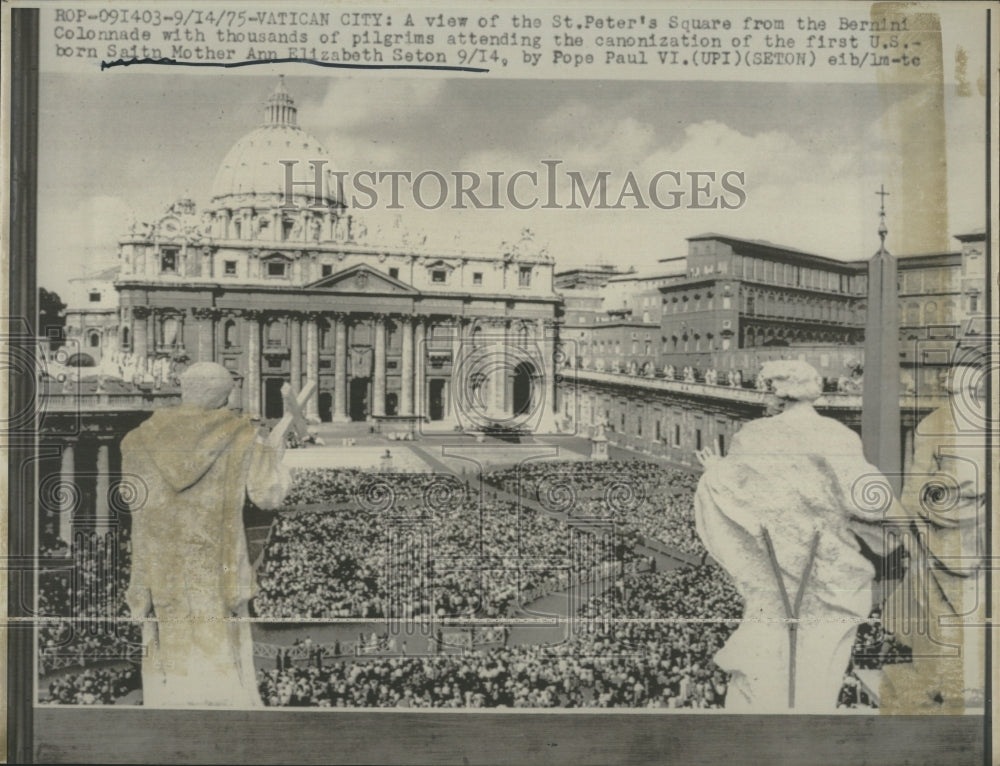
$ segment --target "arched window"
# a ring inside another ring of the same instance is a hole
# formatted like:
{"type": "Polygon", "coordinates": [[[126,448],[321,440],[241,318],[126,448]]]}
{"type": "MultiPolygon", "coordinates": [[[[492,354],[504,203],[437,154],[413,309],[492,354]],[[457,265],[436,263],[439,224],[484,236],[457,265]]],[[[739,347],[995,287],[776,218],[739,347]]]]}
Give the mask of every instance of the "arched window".
{"type": "Polygon", "coordinates": [[[278,347],[284,345],[285,341],[285,330],[283,322],[278,319],[273,319],[267,326],[266,336],[267,340],[267,346],[272,347],[278,347]]]}
{"type": "Polygon", "coordinates": [[[89,343],[90,348],[96,348],[100,346],[100,334],[96,331],[90,333],[88,337],[89,343]]]}
{"type": "Polygon", "coordinates": [[[161,328],[162,345],[168,347],[172,347],[176,344],[179,330],[179,323],[177,319],[173,317],[167,317],[162,321],[161,328]]]}
{"type": "Polygon", "coordinates": [[[224,323],[223,338],[223,346],[227,349],[235,347],[237,343],[236,321],[229,319],[224,323]]]}

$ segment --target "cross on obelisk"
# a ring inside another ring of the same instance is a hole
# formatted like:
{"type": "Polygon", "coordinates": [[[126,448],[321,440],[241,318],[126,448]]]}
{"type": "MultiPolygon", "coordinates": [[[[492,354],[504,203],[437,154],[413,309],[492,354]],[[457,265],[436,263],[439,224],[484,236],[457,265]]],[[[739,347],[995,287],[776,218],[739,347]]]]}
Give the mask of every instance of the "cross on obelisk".
{"type": "Polygon", "coordinates": [[[865,352],[862,411],[862,436],[865,457],[886,475],[894,492],[898,498],[901,484],[900,380],[897,278],[897,260],[886,250],[885,241],[888,232],[885,220],[885,197],[889,195],[882,185],[875,195],[880,196],[879,226],[880,248],[868,263],[868,291],[865,336],[865,352]]]}

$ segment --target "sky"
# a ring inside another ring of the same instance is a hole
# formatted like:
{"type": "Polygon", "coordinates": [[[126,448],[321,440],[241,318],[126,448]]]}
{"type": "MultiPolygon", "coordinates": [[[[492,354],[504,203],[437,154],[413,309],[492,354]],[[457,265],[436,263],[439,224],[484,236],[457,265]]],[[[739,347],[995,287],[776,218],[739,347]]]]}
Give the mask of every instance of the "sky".
{"type": "MultiPolygon", "coordinates": [[[[398,215],[404,228],[427,234],[428,246],[493,253],[529,227],[562,268],[601,262],[643,267],[686,252],[685,238],[709,231],[769,241],[839,259],[865,258],[878,248],[878,187],[886,183],[890,251],[906,224],[893,204],[899,196],[900,163],[914,149],[884,127],[923,96],[914,86],[519,80],[388,76],[380,72],[300,74],[310,69],[286,70],[286,87],[298,104],[298,123],[326,148],[333,169],[345,171],[543,171],[542,160],[557,159],[586,178],[608,170],[615,195],[628,171],[643,182],[659,170],[744,172],[746,202],[739,210],[420,210],[411,205],[398,212],[378,209],[358,214],[387,225],[398,215]]],[[[205,204],[219,163],[233,143],[261,123],[262,104],[277,82],[276,76],[238,72],[193,76],[120,69],[93,75],[44,73],[40,84],[38,284],[60,292],[71,278],[115,263],[117,241],[133,219],[154,221],[173,200],[186,196],[205,204]]],[[[948,214],[937,240],[917,252],[957,248],[950,236],[984,226],[984,98],[949,84],[945,88],[948,214]]]]}

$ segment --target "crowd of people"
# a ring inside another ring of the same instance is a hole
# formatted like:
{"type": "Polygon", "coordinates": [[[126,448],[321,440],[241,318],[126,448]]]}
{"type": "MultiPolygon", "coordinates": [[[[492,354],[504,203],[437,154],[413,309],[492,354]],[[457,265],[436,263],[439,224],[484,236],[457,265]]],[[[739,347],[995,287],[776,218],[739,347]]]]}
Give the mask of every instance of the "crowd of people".
{"type": "Polygon", "coordinates": [[[140,642],[138,625],[129,620],[129,611],[123,600],[131,570],[130,538],[127,526],[121,525],[105,536],[77,537],[71,546],[58,539],[50,539],[45,544],[47,549],[68,557],[73,567],[44,569],[39,572],[37,606],[39,618],[38,647],[39,669],[43,673],[67,666],[82,666],[111,659],[125,658],[135,653],[140,642]]]}
{"type": "Polygon", "coordinates": [[[113,704],[130,693],[141,688],[141,674],[138,665],[130,664],[124,667],[112,667],[90,668],[81,671],[58,676],[40,689],[39,702],[46,703],[88,705],[113,704]]]}
{"type": "MultiPolygon", "coordinates": [[[[693,475],[650,463],[615,461],[601,464],[568,462],[533,464],[486,475],[487,485],[532,498],[550,513],[515,504],[501,492],[480,494],[459,478],[419,474],[376,474],[349,469],[299,471],[286,507],[275,516],[259,561],[256,615],[272,618],[507,616],[528,593],[537,596],[594,576],[606,562],[574,558],[568,526],[576,518],[610,512],[634,537],[620,536],[614,558],[622,564],[637,562],[631,546],[637,533],[691,554],[699,551],[691,517],[693,475]],[[557,507],[562,485],[574,491],[568,508],[557,507]]],[[[270,706],[429,707],[626,707],[715,708],[724,706],[728,678],[711,660],[743,616],[741,599],[722,570],[710,563],[666,571],[602,570],[614,585],[578,608],[568,640],[558,646],[511,643],[464,648],[460,653],[331,652],[324,661],[286,661],[257,674],[263,701],[270,706]]],[[[122,663],[138,645],[138,625],[131,623],[122,598],[130,576],[130,548],[127,529],[120,529],[110,545],[69,549],[74,573],[55,570],[41,573],[38,605],[44,620],[39,631],[40,700],[66,704],[108,704],[140,686],[138,664],[122,663]],[[110,630],[92,629],[110,614],[110,630]]],[[[859,630],[851,667],[873,668],[910,659],[874,614],[859,630]]],[[[849,668],[839,704],[850,707],[874,704],[849,668]]],[[[49,539],[47,548],[65,553],[65,543],[49,539]]]]}
{"type": "MultiPolygon", "coordinates": [[[[399,617],[472,615],[495,617],[508,615],[525,593],[538,594],[566,588],[573,579],[586,578],[608,562],[571,556],[567,526],[553,517],[493,497],[482,500],[459,481],[421,474],[381,474],[373,484],[372,473],[318,469],[298,472],[292,492],[293,502],[317,506],[307,511],[288,508],[278,514],[267,536],[258,572],[260,591],[255,603],[256,614],[270,618],[399,617]],[[348,508],[330,508],[353,497],[357,502],[348,508]],[[413,525],[414,516],[426,523],[413,525]]],[[[631,561],[632,553],[623,545],[615,552],[616,560],[631,561]]]]}
{"type": "Polygon", "coordinates": [[[264,704],[278,706],[486,708],[491,707],[537,708],[622,707],[701,708],[722,707],[726,692],[726,675],[712,665],[711,657],[732,630],[726,620],[737,619],[742,608],[733,588],[716,572],[690,567],[669,572],[633,576],[619,582],[612,593],[584,604],[569,640],[558,645],[507,645],[455,655],[391,656],[343,660],[324,667],[312,664],[258,672],[258,679],[264,704]],[[614,623],[608,610],[617,602],[614,617],[659,616],[668,620],[696,620],[692,622],[661,621],[614,623]]]}
{"type": "MultiPolygon", "coordinates": [[[[671,571],[632,575],[618,581],[610,591],[581,605],[570,640],[559,645],[505,645],[450,655],[352,657],[329,663],[290,664],[257,673],[261,696],[267,706],[488,708],[493,707],[540,708],[557,707],[724,708],[729,677],[711,661],[742,618],[743,602],[723,571],[713,565],[684,567],[671,571]]],[[[846,669],[839,707],[869,707],[875,704],[853,671],[853,667],[877,667],[888,661],[906,661],[905,652],[884,632],[877,610],[860,628],[851,667],[846,669]]]]}
{"type": "Polygon", "coordinates": [[[625,529],[685,554],[702,557],[706,552],[695,530],[693,499],[699,476],[689,471],[640,460],[610,460],[605,462],[573,461],[534,462],[488,473],[484,478],[489,484],[538,503],[549,510],[564,511],[575,517],[612,518],[625,529]]]}

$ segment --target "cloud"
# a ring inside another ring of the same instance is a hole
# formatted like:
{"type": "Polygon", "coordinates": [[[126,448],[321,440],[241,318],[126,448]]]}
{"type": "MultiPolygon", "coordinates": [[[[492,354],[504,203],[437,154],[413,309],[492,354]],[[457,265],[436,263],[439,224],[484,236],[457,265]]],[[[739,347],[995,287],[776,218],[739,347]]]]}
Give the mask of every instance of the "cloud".
{"type": "Polygon", "coordinates": [[[388,123],[397,123],[412,117],[415,113],[424,112],[434,107],[442,96],[446,83],[443,79],[414,77],[386,79],[373,79],[369,77],[348,77],[332,80],[320,102],[305,100],[301,110],[307,114],[311,125],[324,131],[352,131],[388,123]]]}
{"type": "Polygon", "coordinates": [[[96,195],[81,200],[68,208],[55,205],[40,205],[38,219],[38,245],[40,256],[38,262],[38,285],[57,292],[66,292],[68,280],[115,264],[117,260],[117,241],[126,230],[135,213],[131,204],[124,198],[112,195],[96,195]]]}

